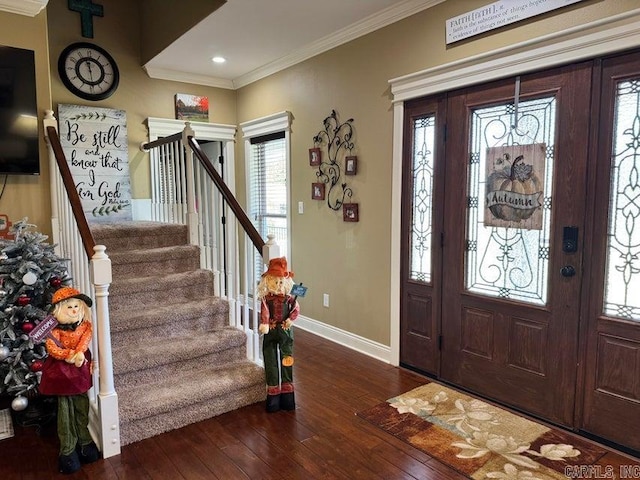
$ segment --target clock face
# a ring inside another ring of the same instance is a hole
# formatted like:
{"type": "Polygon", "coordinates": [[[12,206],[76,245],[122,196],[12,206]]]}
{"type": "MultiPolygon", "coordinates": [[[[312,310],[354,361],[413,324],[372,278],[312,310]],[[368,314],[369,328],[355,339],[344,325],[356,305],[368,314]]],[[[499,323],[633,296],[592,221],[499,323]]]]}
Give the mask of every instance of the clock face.
{"type": "Polygon", "coordinates": [[[84,99],[95,101],[105,99],[114,93],[119,83],[119,72],[115,60],[102,48],[87,42],[73,43],[65,48],[59,57],[58,66],[59,75],[67,88],[76,95],[84,99]]]}

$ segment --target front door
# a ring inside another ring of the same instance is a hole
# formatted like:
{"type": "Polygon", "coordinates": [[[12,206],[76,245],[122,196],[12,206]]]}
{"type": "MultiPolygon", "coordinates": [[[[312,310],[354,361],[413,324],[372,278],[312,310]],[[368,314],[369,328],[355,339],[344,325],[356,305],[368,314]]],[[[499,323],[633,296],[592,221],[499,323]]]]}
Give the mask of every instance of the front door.
{"type": "Polygon", "coordinates": [[[450,95],[448,102],[442,285],[442,356],[441,379],[563,425],[573,425],[581,289],[582,237],[584,226],[589,115],[589,103],[583,96],[590,91],[591,69],[587,63],[464,90],[450,95]]]}
{"type": "Polygon", "coordinates": [[[640,451],[640,197],[640,52],[590,61],[407,102],[404,121],[402,230],[404,234],[401,274],[401,364],[554,423],[587,432],[640,451]]]}
{"type": "Polygon", "coordinates": [[[589,127],[588,102],[584,102],[584,92],[590,92],[591,72],[587,63],[449,93],[448,97],[408,103],[405,118],[405,163],[411,158],[411,168],[405,167],[403,225],[408,236],[403,269],[401,363],[477,393],[565,425],[573,424],[580,305],[583,222],[588,144],[585,137],[589,127]],[[446,139],[438,134],[446,122],[446,139]]]}

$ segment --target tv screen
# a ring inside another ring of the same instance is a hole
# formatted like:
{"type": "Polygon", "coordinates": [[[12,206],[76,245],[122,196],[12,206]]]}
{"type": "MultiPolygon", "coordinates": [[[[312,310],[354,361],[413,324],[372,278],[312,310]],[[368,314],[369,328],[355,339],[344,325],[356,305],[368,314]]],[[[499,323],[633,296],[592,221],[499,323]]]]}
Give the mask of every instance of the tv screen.
{"type": "Polygon", "coordinates": [[[40,174],[39,161],[38,124],[36,98],[35,65],[34,51],[6,46],[0,46],[0,175],[11,174],[36,175],[40,174]]]}

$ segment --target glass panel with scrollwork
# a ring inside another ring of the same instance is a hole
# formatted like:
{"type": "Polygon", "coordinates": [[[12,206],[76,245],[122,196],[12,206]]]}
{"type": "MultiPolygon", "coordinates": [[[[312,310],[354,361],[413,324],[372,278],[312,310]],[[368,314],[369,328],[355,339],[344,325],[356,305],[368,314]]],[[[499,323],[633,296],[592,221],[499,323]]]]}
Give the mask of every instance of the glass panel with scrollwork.
{"type": "Polygon", "coordinates": [[[412,164],[413,191],[411,213],[412,217],[410,242],[410,279],[425,282],[431,282],[431,274],[432,250],[431,246],[432,238],[433,184],[434,160],[435,116],[426,116],[413,121],[413,141],[412,164]]]}
{"type": "Polygon", "coordinates": [[[607,261],[605,282],[604,313],[608,315],[638,321],[640,317],[640,236],[640,78],[628,81],[620,82],[617,86],[615,108],[612,153],[609,211],[607,261]]]}
{"type": "Polygon", "coordinates": [[[548,295],[550,241],[556,107],[556,100],[553,96],[512,103],[507,103],[475,109],[471,112],[470,155],[468,169],[465,280],[465,290],[477,294],[541,305],[546,304],[548,295]],[[536,151],[538,166],[510,152],[529,147],[536,151]],[[498,157],[493,152],[507,152],[498,157]]]}

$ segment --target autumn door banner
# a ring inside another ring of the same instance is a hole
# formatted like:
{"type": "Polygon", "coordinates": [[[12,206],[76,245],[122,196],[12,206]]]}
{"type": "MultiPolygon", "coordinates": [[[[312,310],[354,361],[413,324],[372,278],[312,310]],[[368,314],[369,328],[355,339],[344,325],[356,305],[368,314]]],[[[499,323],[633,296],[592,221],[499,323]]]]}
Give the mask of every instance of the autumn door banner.
{"type": "Polygon", "coordinates": [[[486,196],[484,222],[486,226],[517,228],[531,230],[542,230],[542,201],[544,196],[543,185],[545,173],[545,144],[522,145],[491,147],[487,149],[486,164],[486,196]]]}
{"type": "Polygon", "coordinates": [[[60,142],[66,158],[88,222],[103,223],[132,220],[132,215],[126,118],[126,113],[122,110],[84,106],[60,104],[58,108],[60,142]]]}

